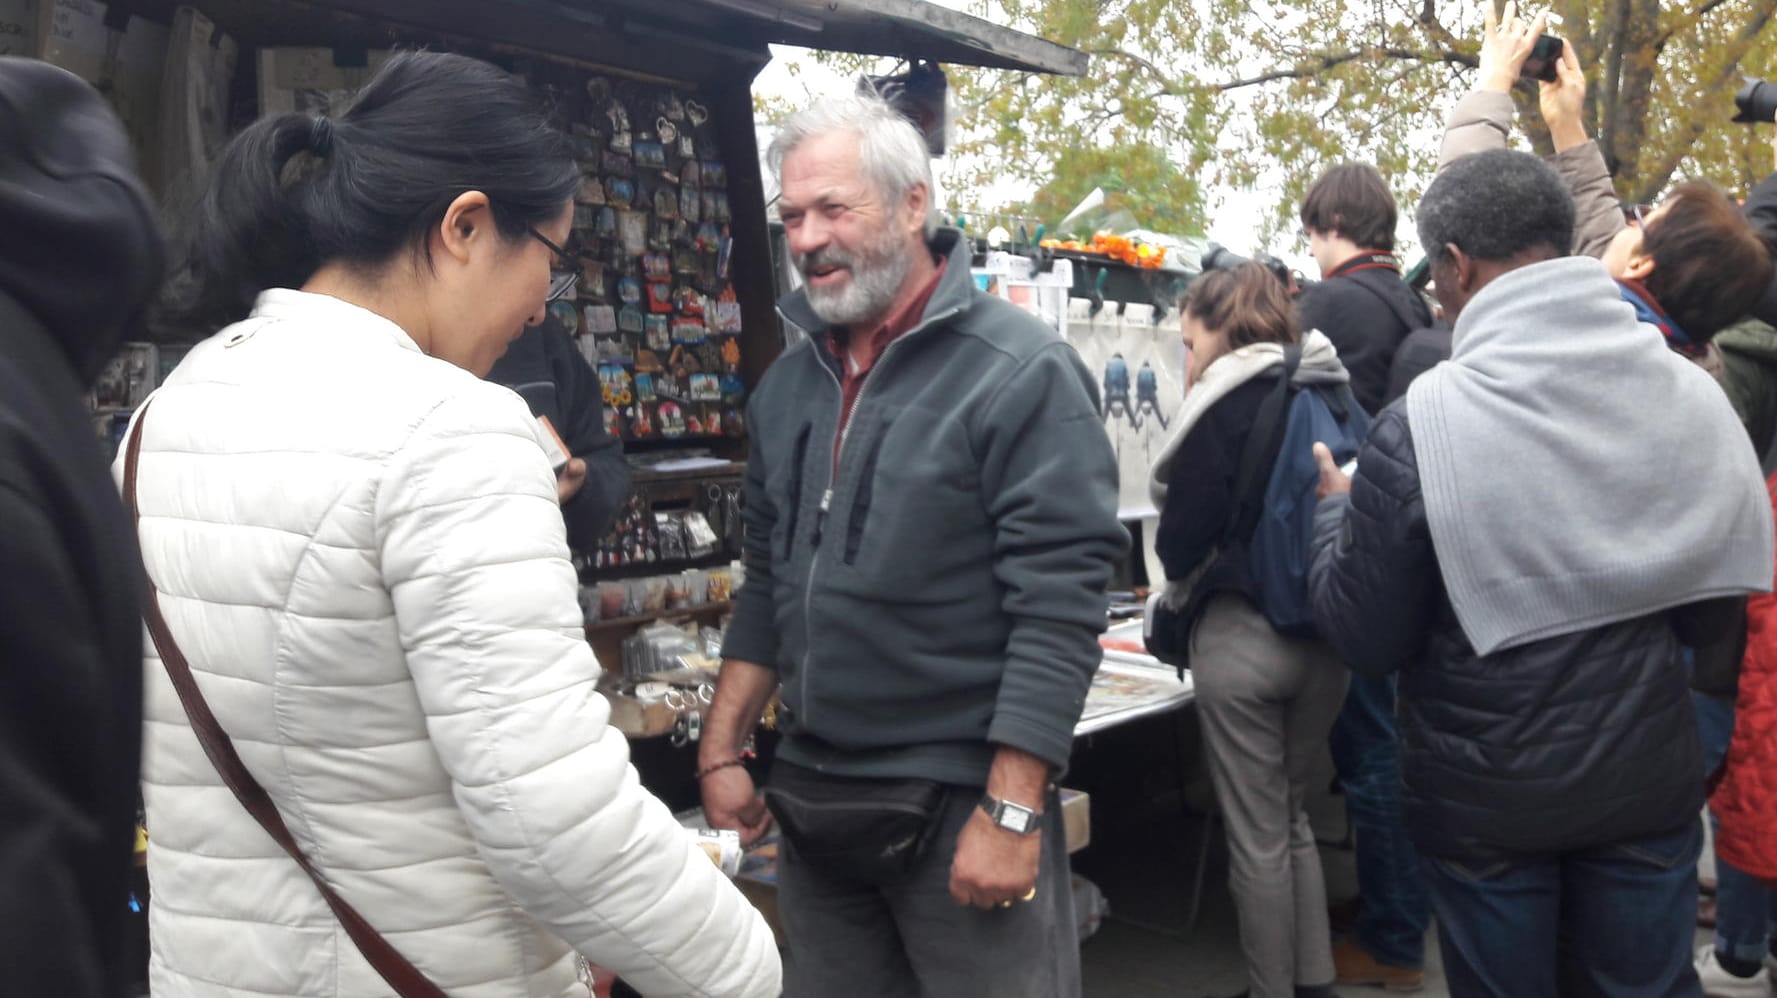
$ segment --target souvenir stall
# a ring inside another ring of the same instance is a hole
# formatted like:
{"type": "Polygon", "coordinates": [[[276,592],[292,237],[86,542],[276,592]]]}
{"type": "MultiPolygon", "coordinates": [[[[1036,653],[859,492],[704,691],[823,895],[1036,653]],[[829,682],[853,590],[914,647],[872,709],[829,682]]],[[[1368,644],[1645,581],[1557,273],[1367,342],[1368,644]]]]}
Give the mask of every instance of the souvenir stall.
{"type": "MultiPolygon", "coordinates": [[[[643,780],[674,808],[695,804],[694,747],[719,654],[720,628],[737,588],[746,398],[783,347],[750,83],[780,44],[1039,73],[1081,74],[1086,55],[922,0],[371,0],[0,0],[0,54],[42,57],[84,77],[113,101],[135,143],[144,178],[173,211],[232,133],[264,112],[326,110],[365,81],[393,48],[424,47],[482,57],[524,78],[549,98],[572,137],[583,176],[569,249],[581,264],[575,296],[551,307],[603,384],[608,424],[633,463],[634,494],[597,550],[577,552],[588,637],[604,666],[613,722],[629,735],[643,780]]],[[[89,398],[97,435],[115,447],[132,413],[181,358],[187,343],[133,343],[105,371],[89,398]]]]}

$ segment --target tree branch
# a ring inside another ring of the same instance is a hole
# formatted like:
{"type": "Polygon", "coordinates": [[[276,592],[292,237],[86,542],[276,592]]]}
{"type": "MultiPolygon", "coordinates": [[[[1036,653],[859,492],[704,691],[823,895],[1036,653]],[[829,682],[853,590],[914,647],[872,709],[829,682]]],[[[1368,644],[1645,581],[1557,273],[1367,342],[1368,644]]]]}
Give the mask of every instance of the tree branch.
{"type": "Polygon", "coordinates": [[[1706,0],[1680,19],[1669,20],[1668,26],[1657,36],[1656,44],[1657,50],[1663,50],[1667,43],[1675,36],[1679,25],[1693,25],[1700,19],[1723,5],[1727,0],[1706,0]]]}
{"type": "Polygon", "coordinates": [[[1287,79],[1297,79],[1310,77],[1348,63],[1369,60],[1377,61],[1390,60],[1414,61],[1429,64],[1448,64],[1465,66],[1471,68],[1478,66],[1478,57],[1467,53],[1448,51],[1428,51],[1382,46],[1371,46],[1355,50],[1335,53],[1326,53],[1300,62],[1292,68],[1276,70],[1251,77],[1208,85],[1215,90],[1226,91],[1287,79]]]}

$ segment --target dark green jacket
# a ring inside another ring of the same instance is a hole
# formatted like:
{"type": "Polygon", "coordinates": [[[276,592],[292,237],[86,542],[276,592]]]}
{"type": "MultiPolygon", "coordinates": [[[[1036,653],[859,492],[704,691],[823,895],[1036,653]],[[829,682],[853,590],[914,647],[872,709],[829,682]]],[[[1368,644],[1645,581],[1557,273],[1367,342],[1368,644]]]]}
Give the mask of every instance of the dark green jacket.
{"type": "Polygon", "coordinates": [[[1033,316],[974,287],[967,244],[952,230],[940,230],[931,250],[950,259],[919,325],[886,348],[861,389],[836,469],[833,458],[841,405],[840,371],[826,330],[798,291],[779,307],[784,317],[810,334],[772,366],[750,402],[746,508],[746,582],[725,641],[725,656],[777,668],[783,685],[780,756],[794,763],[854,776],[926,777],[968,786],[984,783],[996,744],[1022,749],[1063,768],[1091,677],[1102,657],[1096,638],[1106,624],[1106,581],[1128,538],[1117,518],[1117,470],[1100,418],[1094,381],[1072,348],[1033,316]]]}
{"type": "Polygon", "coordinates": [[[1770,457],[1777,434],[1777,330],[1761,321],[1748,319],[1717,334],[1712,341],[1721,354],[1723,368],[1720,380],[1734,408],[1750,436],[1754,447],[1764,459],[1767,474],[1773,470],[1770,457]]]}

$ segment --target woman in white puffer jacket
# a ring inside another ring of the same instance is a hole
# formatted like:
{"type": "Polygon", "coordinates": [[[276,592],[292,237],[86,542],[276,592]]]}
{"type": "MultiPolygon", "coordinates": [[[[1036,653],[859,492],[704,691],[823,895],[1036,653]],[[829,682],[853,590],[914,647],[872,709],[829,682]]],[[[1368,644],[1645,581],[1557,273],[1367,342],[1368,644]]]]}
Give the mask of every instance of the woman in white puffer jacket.
{"type": "MultiPolygon", "coordinates": [[[[457,998],[562,998],[579,993],[576,952],[613,969],[645,994],[748,998],[779,994],[780,959],[765,923],[639,783],[594,683],[599,669],[583,636],[554,477],[522,400],[479,378],[566,282],[556,248],[568,240],[578,174],[569,149],[520,83],[487,64],[446,54],[395,55],[336,121],[292,113],[264,118],[231,142],[200,205],[168,315],[213,336],[192,351],[144,410],[138,488],[143,559],[175,640],[235,748],[329,884],[437,987],[457,998]]],[[[157,998],[229,995],[362,998],[393,993],[349,939],[315,887],[237,802],[204,754],[161,663],[149,653],[143,783],[150,831],[152,987],[157,998]]]]}

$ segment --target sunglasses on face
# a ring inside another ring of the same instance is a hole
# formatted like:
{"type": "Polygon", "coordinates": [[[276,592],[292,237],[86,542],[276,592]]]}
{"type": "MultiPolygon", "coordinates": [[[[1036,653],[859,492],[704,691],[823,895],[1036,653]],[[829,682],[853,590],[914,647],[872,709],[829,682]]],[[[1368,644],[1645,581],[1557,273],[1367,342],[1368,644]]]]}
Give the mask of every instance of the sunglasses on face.
{"type": "Polygon", "coordinates": [[[533,227],[527,227],[529,234],[552,251],[554,257],[546,303],[552,303],[563,299],[574,292],[578,274],[575,260],[566,250],[542,234],[533,227]]]}

